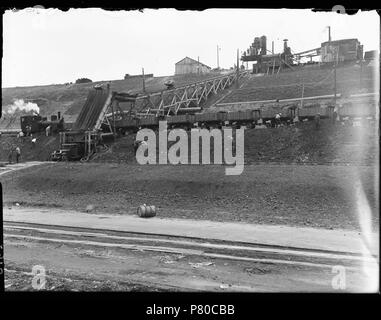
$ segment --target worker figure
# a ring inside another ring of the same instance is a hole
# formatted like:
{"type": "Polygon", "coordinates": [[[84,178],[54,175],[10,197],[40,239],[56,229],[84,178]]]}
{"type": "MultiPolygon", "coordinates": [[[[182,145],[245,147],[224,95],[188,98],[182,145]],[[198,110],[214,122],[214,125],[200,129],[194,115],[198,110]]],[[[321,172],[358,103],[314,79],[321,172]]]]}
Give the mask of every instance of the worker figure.
{"type": "Polygon", "coordinates": [[[11,164],[12,163],[13,151],[13,147],[11,147],[8,154],[8,163],[11,164]]]}
{"type": "Polygon", "coordinates": [[[20,131],[17,136],[17,138],[20,138],[24,136],[24,133],[21,131],[20,131]]]}
{"type": "Polygon", "coordinates": [[[29,125],[27,126],[26,127],[27,134],[25,135],[30,136],[31,136],[31,126],[29,125]]]}
{"type": "Polygon", "coordinates": [[[16,152],[16,163],[19,163],[19,160],[21,156],[21,151],[19,147],[17,146],[15,150],[16,152]]]}
{"type": "Polygon", "coordinates": [[[46,133],[47,138],[50,134],[51,130],[51,126],[49,125],[48,125],[45,130],[46,132],[46,133]]]}
{"type": "Polygon", "coordinates": [[[31,140],[33,148],[35,147],[36,141],[38,139],[34,138],[31,140]]]}
{"type": "Polygon", "coordinates": [[[135,156],[137,151],[139,147],[139,146],[142,141],[138,140],[136,140],[136,142],[135,140],[133,144],[134,150],[134,151],[135,156]]]}
{"type": "Polygon", "coordinates": [[[281,121],[281,113],[277,113],[275,116],[276,127],[280,127],[281,121]]]}
{"type": "Polygon", "coordinates": [[[317,113],[315,116],[315,128],[317,131],[320,127],[320,113],[317,113]]]}

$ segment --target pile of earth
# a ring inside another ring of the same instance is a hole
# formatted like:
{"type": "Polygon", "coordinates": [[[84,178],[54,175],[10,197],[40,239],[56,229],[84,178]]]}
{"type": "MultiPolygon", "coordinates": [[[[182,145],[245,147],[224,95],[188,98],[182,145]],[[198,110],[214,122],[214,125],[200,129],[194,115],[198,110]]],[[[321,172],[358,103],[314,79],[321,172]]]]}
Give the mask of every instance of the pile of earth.
{"type": "MultiPolygon", "coordinates": [[[[244,148],[244,159],[247,164],[262,162],[310,163],[346,163],[372,165],[378,161],[378,135],[375,123],[368,123],[364,126],[355,127],[338,123],[332,124],[330,120],[322,120],[320,129],[316,130],[313,122],[303,122],[293,126],[286,126],[278,128],[250,129],[245,129],[244,148]]],[[[136,163],[133,145],[136,136],[132,133],[116,139],[115,143],[111,144],[106,152],[97,154],[92,161],[97,162],[128,163],[136,163]]],[[[213,164],[213,142],[211,142],[211,150],[210,159],[213,164]]],[[[191,150],[190,137],[187,150],[191,150]]],[[[189,151],[189,164],[191,159],[189,151]]],[[[173,143],[168,143],[169,148],[173,143]]],[[[156,145],[158,146],[158,139],[156,145]]]]}
{"type": "MultiPolygon", "coordinates": [[[[59,137],[58,135],[46,137],[45,134],[39,133],[37,134],[33,134],[33,137],[21,137],[19,138],[15,135],[6,134],[2,134],[0,138],[0,161],[8,161],[8,155],[11,149],[19,147],[21,151],[21,161],[48,161],[52,152],[59,149],[59,137]],[[32,143],[32,138],[36,138],[36,144],[32,143]]],[[[15,161],[15,155],[13,155],[13,161],[15,161]]]]}

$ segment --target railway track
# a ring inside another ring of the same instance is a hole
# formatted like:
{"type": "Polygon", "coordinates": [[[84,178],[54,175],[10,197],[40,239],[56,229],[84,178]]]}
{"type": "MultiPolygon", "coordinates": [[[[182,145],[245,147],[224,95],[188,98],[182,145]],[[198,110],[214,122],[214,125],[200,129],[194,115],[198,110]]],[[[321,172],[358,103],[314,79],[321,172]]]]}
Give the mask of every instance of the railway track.
{"type": "Polygon", "coordinates": [[[154,252],[168,254],[177,254],[224,260],[293,266],[299,267],[331,269],[333,265],[341,265],[354,270],[361,268],[365,265],[371,267],[378,267],[378,261],[376,257],[349,253],[306,249],[235,242],[208,240],[196,238],[125,232],[87,228],[81,228],[50,225],[41,225],[32,223],[10,222],[5,221],[3,226],[4,238],[5,242],[21,240],[36,242],[62,244],[75,247],[79,246],[83,247],[104,248],[133,251],[154,252]]]}

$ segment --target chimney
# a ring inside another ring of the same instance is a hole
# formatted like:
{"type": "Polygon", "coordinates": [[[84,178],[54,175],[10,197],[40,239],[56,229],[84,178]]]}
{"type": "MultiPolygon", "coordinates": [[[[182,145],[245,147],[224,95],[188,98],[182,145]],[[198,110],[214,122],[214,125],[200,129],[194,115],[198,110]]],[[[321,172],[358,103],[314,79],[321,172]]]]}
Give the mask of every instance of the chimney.
{"type": "Polygon", "coordinates": [[[62,118],[61,117],[61,112],[58,111],[57,116],[58,114],[58,119],[62,118]]]}
{"type": "Polygon", "coordinates": [[[328,41],[331,42],[331,28],[332,27],[328,26],[328,41]]]}
{"type": "Polygon", "coordinates": [[[287,50],[287,43],[288,39],[284,39],[283,42],[284,40],[284,52],[288,51],[287,50]]]}

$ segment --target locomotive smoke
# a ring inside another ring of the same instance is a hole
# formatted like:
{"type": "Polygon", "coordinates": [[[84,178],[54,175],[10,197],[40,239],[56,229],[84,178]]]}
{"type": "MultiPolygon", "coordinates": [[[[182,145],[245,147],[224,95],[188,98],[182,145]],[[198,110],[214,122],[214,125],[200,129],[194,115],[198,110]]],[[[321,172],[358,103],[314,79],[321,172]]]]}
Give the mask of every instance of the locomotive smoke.
{"type": "Polygon", "coordinates": [[[13,105],[9,106],[7,112],[7,113],[11,115],[15,113],[16,112],[24,111],[27,112],[32,112],[38,114],[39,114],[40,110],[40,109],[36,103],[29,102],[25,103],[23,99],[19,99],[15,101],[14,101],[13,105]]]}

